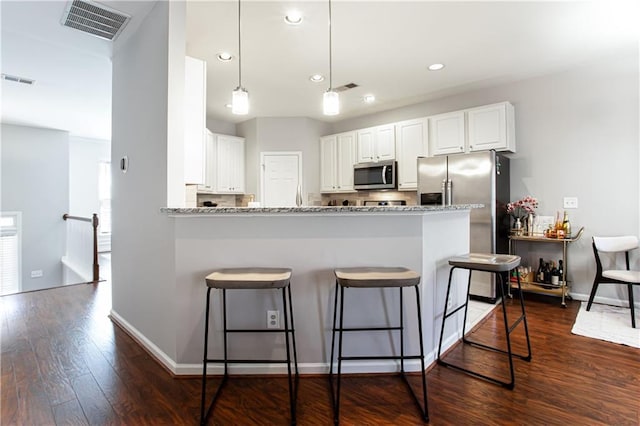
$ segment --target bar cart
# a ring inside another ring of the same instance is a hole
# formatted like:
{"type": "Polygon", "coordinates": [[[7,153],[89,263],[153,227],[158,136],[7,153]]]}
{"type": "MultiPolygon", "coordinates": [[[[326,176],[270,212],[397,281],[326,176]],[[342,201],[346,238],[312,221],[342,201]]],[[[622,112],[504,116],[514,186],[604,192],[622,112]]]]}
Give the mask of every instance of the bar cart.
{"type": "MultiPolygon", "coordinates": [[[[566,300],[569,296],[567,282],[567,250],[569,244],[580,239],[584,230],[583,226],[572,238],[563,238],[559,239],[546,237],[542,235],[509,235],[509,254],[515,254],[518,241],[530,243],[541,243],[562,244],[562,258],[564,266],[561,284],[556,285],[552,284],[536,282],[532,280],[521,280],[521,291],[530,292],[557,296],[561,297],[561,301],[562,307],[566,307],[566,300]]],[[[507,290],[510,298],[512,288],[518,288],[510,282],[507,290]]]]}

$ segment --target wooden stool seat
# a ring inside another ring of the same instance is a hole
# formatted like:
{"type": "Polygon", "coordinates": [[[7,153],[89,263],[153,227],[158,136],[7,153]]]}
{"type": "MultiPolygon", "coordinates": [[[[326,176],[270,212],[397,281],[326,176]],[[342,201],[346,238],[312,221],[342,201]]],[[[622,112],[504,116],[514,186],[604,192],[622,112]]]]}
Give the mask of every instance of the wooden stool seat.
{"type": "Polygon", "coordinates": [[[454,257],[449,259],[449,263],[451,266],[455,266],[466,269],[490,272],[505,272],[513,270],[520,264],[521,258],[515,255],[495,254],[471,253],[466,255],[454,257]]]}
{"type": "Polygon", "coordinates": [[[220,269],[213,272],[206,276],[205,280],[208,287],[222,289],[253,289],[282,288],[287,286],[290,281],[292,270],[288,268],[258,268],[252,267],[250,268],[232,268],[220,269]]]}
{"type": "Polygon", "coordinates": [[[345,287],[360,287],[364,288],[391,287],[408,287],[417,285],[420,281],[420,275],[414,271],[403,267],[356,267],[352,268],[339,268],[334,270],[338,284],[345,287]]]}

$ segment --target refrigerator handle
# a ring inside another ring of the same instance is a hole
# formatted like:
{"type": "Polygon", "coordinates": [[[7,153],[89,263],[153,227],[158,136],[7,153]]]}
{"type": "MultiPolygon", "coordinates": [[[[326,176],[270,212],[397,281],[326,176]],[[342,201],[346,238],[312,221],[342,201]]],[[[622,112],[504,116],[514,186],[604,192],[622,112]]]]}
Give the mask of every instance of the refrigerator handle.
{"type": "Polygon", "coordinates": [[[447,200],[447,205],[451,206],[452,204],[452,183],[451,179],[448,179],[446,184],[447,200]]]}
{"type": "Polygon", "coordinates": [[[442,206],[446,206],[446,181],[447,183],[446,179],[444,179],[442,180],[441,189],[441,194],[442,206]]]}
{"type": "Polygon", "coordinates": [[[382,180],[383,184],[387,184],[386,176],[386,172],[387,166],[383,166],[382,169],[382,180]]]}

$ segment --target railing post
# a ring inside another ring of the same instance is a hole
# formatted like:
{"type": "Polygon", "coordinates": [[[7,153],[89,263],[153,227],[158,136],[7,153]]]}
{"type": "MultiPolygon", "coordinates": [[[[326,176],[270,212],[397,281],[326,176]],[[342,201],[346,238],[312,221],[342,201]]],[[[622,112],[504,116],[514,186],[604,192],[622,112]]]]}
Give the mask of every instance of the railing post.
{"type": "Polygon", "coordinates": [[[92,219],[93,233],[93,282],[97,283],[99,280],[99,274],[98,253],[98,248],[97,231],[99,223],[98,214],[93,213],[92,219]]]}

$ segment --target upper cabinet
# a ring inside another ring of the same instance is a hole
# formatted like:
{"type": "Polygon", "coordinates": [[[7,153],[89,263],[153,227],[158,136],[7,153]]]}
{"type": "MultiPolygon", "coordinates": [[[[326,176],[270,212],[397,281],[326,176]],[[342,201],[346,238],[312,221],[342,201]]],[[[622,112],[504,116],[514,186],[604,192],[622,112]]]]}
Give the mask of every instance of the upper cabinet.
{"type": "Polygon", "coordinates": [[[394,125],[392,124],[362,129],[357,131],[357,163],[374,162],[388,160],[392,160],[396,158],[395,145],[395,138],[394,125]]]}
{"type": "Polygon", "coordinates": [[[205,166],[206,117],[206,63],[196,58],[186,57],[185,62],[184,112],[184,171],[185,183],[205,185],[205,166]]]}
{"type": "Polygon", "coordinates": [[[432,155],[443,155],[457,153],[491,150],[515,152],[515,136],[514,113],[513,105],[507,102],[489,105],[429,117],[430,123],[430,150],[432,155]]]}
{"type": "Polygon", "coordinates": [[[216,177],[215,173],[216,169],[215,163],[216,159],[216,138],[214,134],[207,129],[205,129],[206,137],[205,145],[204,168],[204,184],[197,185],[197,193],[214,193],[215,187],[215,181],[216,177]]]}
{"type": "Polygon", "coordinates": [[[496,104],[466,110],[468,127],[468,144],[470,152],[486,150],[506,151],[515,152],[515,139],[514,110],[513,105],[507,102],[496,104]]]}
{"type": "Polygon", "coordinates": [[[397,155],[398,190],[417,190],[417,158],[421,156],[423,157],[428,155],[428,118],[420,118],[422,119],[408,120],[395,124],[395,135],[397,155]]]}
{"type": "Polygon", "coordinates": [[[353,184],[353,166],[356,161],[356,132],[347,132],[339,134],[323,137],[320,141],[320,164],[321,174],[320,191],[323,193],[340,192],[350,192],[354,191],[353,184]]]}
{"type": "Polygon", "coordinates": [[[458,111],[429,117],[430,125],[430,131],[429,138],[431,151],[432,155],[439,155],[465,152],[465,116],[463,111],[458,111]]]}

